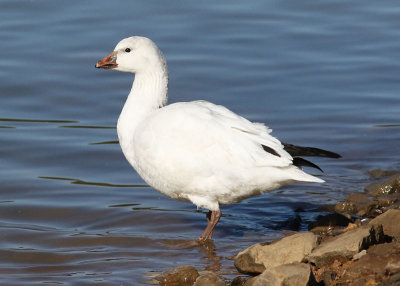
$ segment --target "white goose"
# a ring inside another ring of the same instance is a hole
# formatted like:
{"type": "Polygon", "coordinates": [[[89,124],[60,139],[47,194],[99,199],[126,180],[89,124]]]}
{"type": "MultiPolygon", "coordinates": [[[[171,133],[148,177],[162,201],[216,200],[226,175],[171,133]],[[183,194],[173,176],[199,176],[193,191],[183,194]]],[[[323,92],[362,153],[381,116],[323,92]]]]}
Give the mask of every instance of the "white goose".
{"type": "Polygon", "coordinates": [[[323,180],[303,172],[298,166],[319,167],[297,156],[320,156],[338,158],[338,154],[316,148],[303,147],[282,143],[270,134],[271,130],[262,124],[251,122],[224,107],[204,101],[183,102],[167,105],[168,73],[166,62],[162,53],[149,38],[135,36],[121,40],[110,55],[97,62],[96,67],[135,73],[133,85],[119,118],[117,126],[119,141],[125,157],[142,178],[151,186],[160,192],[174,199],[191,202],[198,207],[210,210],[207,216],[208,226],[197,240],[201,243],[212,238],[212,233],[221,216],[220,205],[234,203],[259,194],[276,189],[286,184],[298,182],[324,182],[323,180]]]}

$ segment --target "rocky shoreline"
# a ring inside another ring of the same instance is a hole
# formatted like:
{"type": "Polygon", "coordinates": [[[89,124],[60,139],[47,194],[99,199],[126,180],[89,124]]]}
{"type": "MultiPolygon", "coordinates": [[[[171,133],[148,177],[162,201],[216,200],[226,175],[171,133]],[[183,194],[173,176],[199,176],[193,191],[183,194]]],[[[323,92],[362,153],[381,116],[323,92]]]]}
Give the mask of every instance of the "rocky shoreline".
{"type": "Polygon", "coordinates": [[[367,285],[371,286],[376,285],[383,286],[400,285],[400,173],[375,170],[370,172],[371,178],[382,177],[365,187],[365,193],[355,193],[348,196],[346,200],[331,207],[332,213],[318,218],[315,222],[309,224],[309,231],[296,233],[273,242],[256,244],[238,253],[234,259],[234,265],[239,272],[249,276],[239,276],[229,282],[225,280],[212,271],[197,271],[193,266],[181,266],[164,272],[155,279],[157,284],[167,286],[175,285],[200,286],[242,286],[283,285],[287,286],[314,285],[351,285],[356,286],[367,285]]]}

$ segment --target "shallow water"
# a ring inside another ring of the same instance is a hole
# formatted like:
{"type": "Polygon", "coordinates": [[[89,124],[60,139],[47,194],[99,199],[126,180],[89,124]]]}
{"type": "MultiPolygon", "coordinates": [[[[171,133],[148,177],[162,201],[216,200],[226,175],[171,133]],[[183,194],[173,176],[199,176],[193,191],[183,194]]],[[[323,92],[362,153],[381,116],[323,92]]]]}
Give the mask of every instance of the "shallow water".
{"type": "Polygon", "coordinates": [[[280,237],[290,221],[299,216],[302,221],[300,229],[306,229],[307,223],[320,214],[321,205],[334,203],[353,191],[361,191],[370,180],[366,172],[374,168],[400,169],[400,95],[400,6],[394,1],[376,2],[372,1],[296,2],[254,1],[247,3],[240,1],[131,1],[5,1],[0,2],[0,20],[0,93],[1,97],[0,126],[0,285],[136,285],[148,282],[155,273],[188,263],[199,269],[219,269],[227,278],[235,276],[231,256],[251,244],[280,237]],[[211,251],[203,248],[176,249],[175,245],[197,237],[205,226],[205,212],[190,204],[171,200],[146,185],[124,159],[117,142],[115,124],[133,79],[133,75],[94,69],[95,62],[109,53],[120,39],[132,35],[144,35],[153,39],[163,51],[170,66],[170,102],[204,99],[223,105],[254,121],[266,123],[282,141],[325,148],[344,155],[340,160],[312,159],[326,171],[322,176],[328,183],[321,185],[294,185],[223,208],[224,215],[217,228],[211,251]]]}

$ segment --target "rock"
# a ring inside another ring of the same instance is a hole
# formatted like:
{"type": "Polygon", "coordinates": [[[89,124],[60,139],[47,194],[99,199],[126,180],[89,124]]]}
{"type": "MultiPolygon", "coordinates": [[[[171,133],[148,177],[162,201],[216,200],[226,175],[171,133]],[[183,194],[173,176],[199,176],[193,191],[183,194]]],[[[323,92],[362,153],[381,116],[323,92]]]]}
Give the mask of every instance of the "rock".
{"type": "Polygon", "coordinates": [[[331,285],[332,282],[336,279],[337,275],[338,274],[334,271],[330,270],[327,270],[323,272],[321,276],[321,280],[325,283],[322,285],[331,285]]]}
{"type": "Polygon", "coordinates": [[[257,244],[250,247],[239,253],[236,257],[234,263],[239,272],[250,274],[257,274],[262,272],[267,268],[289,263],[300,262],[317,246],[318,237],[309,231],[304,233],[300,233],[283,238],[271,244],[257,244]]]}
{"type": "Polygon", "coordinates": [[[391,274],[393,274],[400,273],[400,255],[396,260],[390,261],[387,264],[385,268],[385,272],[391,274]]]}
{"type": "Polygon", "coordinates": [[[204,271],[201,276],[197,277],[197,278],[193,286],[226,286],[226,285],[223,280],[219,277],[213,272],[209,271],[204,271]]]}
{"type": "Polygon", "coordinates": [[[164,272],[159,276],[155,278],[155,279],[159,281],[159,285],[166,286],[192,286],[193,284],[199,276],[198,272],[194,267],[190,266],[180,266],[175,268],[168,270],[164,272]]]}
{"type": "Polygon", "coordinates": [[[400,173],[395,174],[397,175],[393,175],[387,178],[384,178],[376,181],[370,184],[365,187],[366,191],[372,195],[372,196],[376,196],[385,195],[393,193],[400,193],[400,173]]]}
{"type": "Polygon", "coordinates": [[[355,193],[348,196],[344,202],[340,202],[335,205],[335,211],[339,213],[346,214],[356,214],[362,217],[374,217],[379,215],[383,213],[382,209],[382,205],[389,202],[388,200],[379,202],[378,200],[371,200],[367,194],[363,193],[355,193]]]}
{"type": "Polygon", "coordinates": [[[354,193],[347,196],[346,201],[355,203],[356,204],[369,204],[370,202],[371,201],[369,196],[365,193],[354,193]]]}
{"type": "Polygon", "coordinates": [[[366,250],[365,249],[361,251],[353,256],[352,260],[357,260],[361,258],[363,256],[367,254],[366,250]]]}
{"type": "Polygon", "coordinates": [[[290,218],[285,221],[277,223],[276,225],[272,227],[273,229],[278,230],[286,229],[295,231],[299,231],[302,221],[301,217],[298,215],[297,214],[295,218],[290,218]]]}
{"type": "Polygon", "coordinates": [[[351,202],[344,201],[346,202],[340,202],[335,205],[335,211],[339,213],[356,213],[357,211],[357,207],[355,203],[351,202]]]}
{"type": "Polygon", "coordinates": [[[330,228],[338,226],[347,226],[350,222],[351,224],[351,220],[345,216],[341,214],[335,213],[331,214],[330,214],[322,216],[318,216],[316,221],[309,224],[308,229],[311,231],[326,228],[330,228]]]}
{"type": "Polygon", "coordinates": [[[382,177],[390,176],[395,174],[399,172],[398,171],[388,170],[375,169],[368,172],[368,173],[371,178],[375,178],[382,177]]]}
{"type": "Polygon", "coordinates": [[[398,201],[400,197],[399,194],[391,194],[389,195],[384,195],[377,198],[377,204],[381,207],[386,207],[390,206],[394,204],[398,201]]]}
{"type": "MultiPolygon", "coordinates": [[[[384,244],[375,245],[368,249],[367,254],[352,264],[343,271],[343,276],[336,280],[337,285],[347,285],[351,282],[356,281],[359,283],[355,285],[377,285],[379,281],[382,281],[388,278],[388,276],[392,276],[400,271],[400,245],[393,243],[386,243],[384,244]]],[[[397,284],[387,284],[390,285],[399,285],[397,284]]]]}
{"type": "Polygon", "coordinates": [[[244,278],[240,276],[236,277],[231,281],[231,282],[230,286],[244,286],[247,280],[247,279],[244,278]]]}
{"type": "Polygon", "coordinates": [[[258,276],[254,276],[256,277],[250,277],[252,278],[248,279],[244,285],[245,286],[254,286],[255,281],[258,279],[258,276]]]}
{"type": "Polygon", "coordinates": [[[400,255],[400,242],[396,241],[392,241],[394,242],[389,242],[375,245],[371,246],[368,250],[368,255],[383,256],[387,256],[392,254],[396,254],[400,255]]]}
{"type": "Polygon", "coordinates": [[[361,193],[353,193],[348,196],[344,202],[340,202],[335,205],[335,211],[341,213],[354,213],[354,214],[361,210],[366,208],[373,203],[367,194],[361,193]]]}
{"type": "Polygon", "coordinates": [[[380,286],[396,286],[400,285],[400,273],[398,273],[390,277],[388,278],[390,279],[388,279],[383,282],[377,285],[380,286]]]}
{"type": "Polygon", "coordinates": [[[389,210],[383,214],[375,218],[368,223],[370,225],[376,226],[377,225],[382,225],[384,234],[392,237],[396,239],[396,240],[400,240],[400,209],[392,209],[390,210],[389,210]]]}
{"type": "Polygon", "coordinates": [[[310,265],[302,263],[294,263],[292,264],[287,264],[278,266],[265,270],[262,274],[258,276],[253,285],[254,286],[303,286],[307,286],[318,285],[311,270],[310,265]]]}
{"type": "Polygon", "coordinates": [[[384,241],[384,236],[382,226],[378,226],[372,225],[373,226],[362,227],[346,232],[331,239],[326,241],[317,247],[307,256],[306,260],[320,267],[332,264],[336,260],[343,262],[351,259],[357,253],[364,249],[367,249],[371,245],[384,241]]]}

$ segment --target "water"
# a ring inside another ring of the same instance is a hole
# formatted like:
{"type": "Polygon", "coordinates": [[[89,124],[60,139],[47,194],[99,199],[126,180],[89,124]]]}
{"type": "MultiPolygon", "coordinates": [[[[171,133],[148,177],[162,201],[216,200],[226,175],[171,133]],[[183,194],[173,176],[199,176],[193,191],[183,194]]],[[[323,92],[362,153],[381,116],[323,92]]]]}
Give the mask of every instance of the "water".
{"type": "Polygon", "coordinates": [[[228,278],[235,275],[231,256],[251,244],[280,237],[288,222],[298,216],[302,219],[301,230],[306,229],[307,223],[320,214],[319,207],[327,203],[334,203],[353,191],[361,191],[370,180],[367,173],[371,168],[400,169],[400,137],[400,80],[400,6],[394,1],[336,1],[332,2],[244,1],[130,1],[10,1],[0,1],[0,53],[2,57],[0,64],[0,169],[0,285],[136,285],[148,282],[155,273],[180,265],[190,264],[200,270],[209,269],[219,270],[228,278]],[[312,159],[324,169],[327,183],[322,185],[294,185],[223,208],[224,216],[217,227],[211,250],[197,248],[178,250],[172,246],[197,237],[205,226],[204,213],[191,204],[174,201],[147,187],[124,159],[117,142],[116,121],[131,84],[133,75],[94,69],[94,64],[111,51],[119,40],[130,35],[143,35],[152,38],[163,51],[169,63],[170,77],[170,102],[204,99],[223,105],[254,121],[267,123],[281,141],[324,148],[343,154],[340,160],[312,159]]]}

